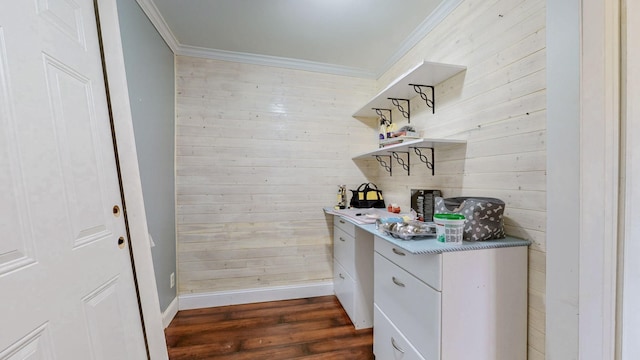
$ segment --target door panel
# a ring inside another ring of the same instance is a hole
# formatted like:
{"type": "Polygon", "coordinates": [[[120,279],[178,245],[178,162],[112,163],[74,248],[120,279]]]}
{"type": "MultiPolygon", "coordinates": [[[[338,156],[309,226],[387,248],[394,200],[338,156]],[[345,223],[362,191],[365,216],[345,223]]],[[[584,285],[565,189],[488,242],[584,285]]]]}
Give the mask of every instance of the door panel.
{"type": "Polygon", "coordinates": [[[117,297],[120,278],[115,278],[100,287],[83,299],[86,320],[89,330],[94,358],[107,360],[112,359],[127,359],[127,353],[122,346],[126,341],[122,332],[109,332],[110,329],[117,329],[124,320],[118,304],[119,302],[117,297]],[[108,353],[108,357],[104,356],[108,353]]]}
{"type": "Polygon", "coordinates": [[[0,230],[4,235],[0,240],[0,288],[3,292],[0,310],[0,359],[145,359],[146,353],[123,217],[112,213],[113,205],[122,208],[93,5],[91,0],[0,1],[0,155],[0,211],[0,230]],[[119,247],[119,238],[123,239],[125,246],[119,247]]]}
{"type": "Polygon", "coordinates": [[[80,46],[85,47],[85,41],[83,23],[83,14],[80,6],[71,0],[36,0],[36,8],[37,14],[41,16],[48,21],[71,39],[77,42],[80,46]]]}
{"type": "Polygon", "coordinates": [[[51,344],[51,340],[49,334],[47,324],[44,324],[33,331],[18,341],[12,346],[0,354],[0,360],[38,360],[53,359],[53,352],[51,344]]]}
{"type": "Polygon", "coordinates": [[[25,205],[26,201],[24,192],[23,181],[24,177],[20,165],[20,161],[15,148],[9,145],[16,141],[16,125],[9,96],[8,80],[7,59],[5,50],[4,31],[0,25],[0,165],[0,169],[7,169],[0,172],[0,184],[6,184],[6,188],[13,191],[0,191],[0,229],[3,229],[5,234],[12,234],[0,242],[0,276],[9,272],[34,263],[35,259],[33,240],[28,229],[28,218],[25,205]]]}
{"type": "Polygon", "coordinates": [[[105,190],[102,185],[101,162],[95,147],[106,148],[100,141],[93,103],[93,94],[90,80],[49,56],[45,56],[45,68],[47,76],[49,102],[51,106],[51,114],[56,126],[57,148],[60,158],[66,196],[65,202],[75,247],[106,238],[112,235],[105,224],[109,221],[108,206],[103,199],[105,190]]]}

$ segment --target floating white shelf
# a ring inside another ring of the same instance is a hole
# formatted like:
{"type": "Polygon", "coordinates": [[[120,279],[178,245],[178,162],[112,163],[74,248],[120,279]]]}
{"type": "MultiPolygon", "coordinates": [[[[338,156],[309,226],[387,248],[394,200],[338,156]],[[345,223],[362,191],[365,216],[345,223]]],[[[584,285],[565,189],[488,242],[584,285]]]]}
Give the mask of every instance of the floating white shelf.
{"type": "Polygon", "coordinates": [[[386,109],[392,106],[389,98],[407,99],[411,99],[419,95],[410,84],[415,84],[429,86],[434,86],[466,69],[466,66],[438,63],[424,61],[402,75],[384,89],[364,106],[353,114],[353,117],[379,117],[373,108],[382,108],[386,109]]]}
{"type": "Polygon", "coordinates": [[[381,148],[353,157],[352,160],[367,158],[374,156],[387,156],[394,152],[406,152],[413,148],[435,148],[459,144],[465,144],[467,140],[447,139],[429,139],[426,138],[422,139],[417,139],[403,142],[399,144],[392,145],[381,148]]]}
{"type": "Polygon", "coordinates": [[[416,139],[393,145],[387,146],[353,157],[353,160],[374,157],[377,161],[391,176],[393,172],[393,166],[394,160],[398,163],[409,176],[410,172],[411,150],[416,154],[421,162],[425,164],[427,168],[431,170],[432,175],[435,175],[435,153],[434,149],[453,145],[466,144],[466,140],[444,139],[416,139]]]}

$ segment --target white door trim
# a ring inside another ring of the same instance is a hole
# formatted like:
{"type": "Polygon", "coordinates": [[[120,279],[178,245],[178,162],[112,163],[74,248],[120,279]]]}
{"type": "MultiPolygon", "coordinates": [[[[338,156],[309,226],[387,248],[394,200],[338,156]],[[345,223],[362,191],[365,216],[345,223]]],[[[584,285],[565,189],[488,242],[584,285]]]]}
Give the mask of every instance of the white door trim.
{"type": "Polygon", "coordinates": [[[619,190],[620,100],[620,16],[619,1],[582,1],[582,21],[580,101],[581,107],[580,160],[580,195],[582,202],[580,208],[580,230],[579,317],[579,359],[613,359],[615,355],[616,311],[616,294],[619,190]]]}
{"type": "Polygon", "coordinates": [[[623,136],[624,148],[624,174],[623,183],[625,188],[624,207],[625,220],[622,225],[625,238],[623,245],[623,263],[621,280],[621,305],[619,349],[619,360],[636,359],[640,356],[640,314],[637,310],[637,305],[640,301],[640,243],[640,223],[636,220],[640,218],[640,192],[637,186],[637,182],[640,177],[640,141],[638,137],[640,131],[640,109],[637,103],[640,91],[640,38],[637,34],[640,30],[640,2],[633,0],[625,0],[623,4],[623,37],[627,40],[623,44],[623,67],[625,76],[623,82],[623,115],[625,130],[623,136]]]}
{"type": "Polygon", "coordinates": [[[105,55],[105,63],[117,143],[119,160],[129,226],[130,239],[133,249],[133,254],[139,291],[139,297],[144,319],[144,326],[151,359],[168,359],[167,351],[159,302],[147,229],[147,224],[142,191],[128,92],[117,9],[116,0],[96,0],[100,18],[101,32],[105,55]]]}
{"type": "Polygon", "coordinates": [[[620,128],[619,101],[619,49],[620,1],[547,0],[547,95],[548,172],[547,191],[547,272],[546,357],[553,360],[578,359],[613,359],[615,352],[617,245],[618,241],[619,159],[620,128]]]}

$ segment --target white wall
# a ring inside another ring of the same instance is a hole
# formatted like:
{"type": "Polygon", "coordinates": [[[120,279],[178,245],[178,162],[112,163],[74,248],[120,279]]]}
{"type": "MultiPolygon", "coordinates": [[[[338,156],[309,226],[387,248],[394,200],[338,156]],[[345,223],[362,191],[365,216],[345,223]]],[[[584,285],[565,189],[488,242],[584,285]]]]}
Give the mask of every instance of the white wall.
{"type": "Polygon", "coordinates": [[[321,208],[335,204],[338,185],[345,184],[351,187],[365,179],[350,158],[351,154],[365,151],[363,145],[368,136],[369,128],[349,116],[373,94],[374,81],[302,71],[179,56],[177,60],[177,181],[179,288],[180,294],[201,293],[222,293],[237,290],[295,285],[306,285],[332,280],[332,257],[331,225],[321,208]]]}

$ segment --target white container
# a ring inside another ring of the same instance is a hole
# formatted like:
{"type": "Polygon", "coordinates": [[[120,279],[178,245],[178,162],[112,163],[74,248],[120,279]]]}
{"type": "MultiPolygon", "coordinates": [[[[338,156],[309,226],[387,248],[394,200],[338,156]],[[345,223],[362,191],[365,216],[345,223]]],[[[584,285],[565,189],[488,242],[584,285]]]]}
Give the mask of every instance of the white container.
{"type": "Polygon", "coordinates": [[[463,234],[464,230],[465,216],[460,214],[433,214],[433,220],[436,226],[436,232],[437,240],[443,243],[460,245],[463,241],[463,234]]]}

